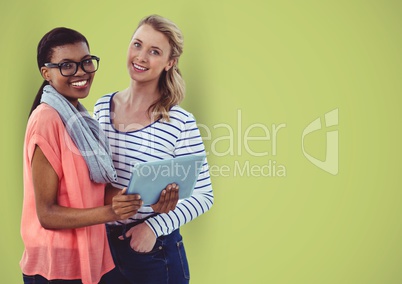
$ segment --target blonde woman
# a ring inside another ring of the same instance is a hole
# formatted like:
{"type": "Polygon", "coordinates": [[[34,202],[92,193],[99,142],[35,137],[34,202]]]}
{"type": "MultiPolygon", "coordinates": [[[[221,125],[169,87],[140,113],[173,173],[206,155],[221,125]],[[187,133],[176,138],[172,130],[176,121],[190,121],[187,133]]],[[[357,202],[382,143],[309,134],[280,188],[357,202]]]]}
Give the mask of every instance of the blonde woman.
{"type": "MultiPolygon", "coordinates": [[[[152,15],[141,20],[129,44],[127,56],[127,68],[131,81],[127,89],[102,96],[95,105],[95,116],[108,137],[112,150],[112,155],[118,178],[112,185],[118,188],[126,187],[130,177],[130,169],[134,163],[159,160],[193,154],[205,154],[204,146],[194,116],[178,105],[184,98],[184,82],[178,68],[178,62],[183,50],[183,40],[182,33],[174,23],[167,19],[156,15],[152,15]]],[[[105,283],[172,283],[177,284],[189,282],[189,268],[179,228],[209,210],[213,204],[213,194],[207,162],[205,161],[192,196],[172,205],[169,200],[174,199],[169,186],[162,193],[161,199],[165,194],[166,202],[159,202],[164,208],[155,208],[158,206],[142,206],[135,215],[122,222],[109,223],[107,227],[109,242],[116,267],[114,271],[105,276],[105,283]],[[160,214],[154,212],[166,212],[160,214]]]]}

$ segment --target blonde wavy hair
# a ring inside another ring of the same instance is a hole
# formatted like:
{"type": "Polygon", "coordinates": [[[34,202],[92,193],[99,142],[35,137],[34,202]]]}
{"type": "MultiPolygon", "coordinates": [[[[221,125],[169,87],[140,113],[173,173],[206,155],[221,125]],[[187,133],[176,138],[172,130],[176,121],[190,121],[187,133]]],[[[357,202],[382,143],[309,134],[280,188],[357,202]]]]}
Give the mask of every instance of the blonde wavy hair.
{"type": "Polygon", "coordinates": [[[181,31],[176,24],[169,20],[158,15],[151,15],[142,19],[139,23],[136,30],[143,25],[148,25],[157,31],[163,33],[168,39],[171,49],[170,60],[174,59],[176,61],[174,66],[167,71],[163,70],[159,78],[158,87],[161,97],[149,107],[148,111],[153,120],[161,119],[164,121],[170,121],[169,111],[174,105],[178,105],[184,98],[185,94],[185,83],[181,75],[181,73],[177,65],[180,57],[183,51],[183,36],[181,31]]]}

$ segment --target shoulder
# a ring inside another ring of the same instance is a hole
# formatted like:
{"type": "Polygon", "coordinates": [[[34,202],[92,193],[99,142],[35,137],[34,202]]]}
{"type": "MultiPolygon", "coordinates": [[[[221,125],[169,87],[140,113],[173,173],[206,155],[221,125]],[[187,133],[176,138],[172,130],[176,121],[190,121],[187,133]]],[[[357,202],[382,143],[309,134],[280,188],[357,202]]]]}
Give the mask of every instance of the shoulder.
{"type": "Polygon", "coordinates": [[[63,141],[63,137],[66,130],[63,122],[57,111],[49,105],[42,103],[34,110],[29,118],[26,133],[26,138],[30,143],[34,143],[44,145],[58,145],[59,141],[63,141]]]}
{"type": "Polygon", "coordinates": [[[48,105],[44,103],[42,103],[33,111],[28,121],[32,123],[36,122],[40,124],[45,123],[44,127],[45,126],[50,124],[49,123],[55,124],[53,123],[59,124],[59,123],[63,124],[61,119],[58,113],[55,109],[48,105]]]}
{"type": "Polygon", "coordinates": [[[95,108],[102,108],[104,106],[109,104],[111,99],[114,95],[117,92],[112,92],[114,93],[110,93],[103,96],[97,100],[95,104],[95,108]]]}
{"type": "Polygon", "coordinates": [[[192,113],[189,112],[181,107],[177,105],[176,105],[172,107],[169,112],[170,118],[173,119],[178,120],[184,123],[193,122],[195,121],[195,118],[192,113]]]}

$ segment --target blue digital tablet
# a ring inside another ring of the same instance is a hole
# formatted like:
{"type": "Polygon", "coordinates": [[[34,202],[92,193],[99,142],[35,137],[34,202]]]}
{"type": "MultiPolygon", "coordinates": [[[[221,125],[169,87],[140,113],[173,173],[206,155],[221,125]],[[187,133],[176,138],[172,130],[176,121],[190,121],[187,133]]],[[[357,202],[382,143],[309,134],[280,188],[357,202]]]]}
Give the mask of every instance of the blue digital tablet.
{"type": "Polygon", "coordinates": [[[127,189],[127,194],[140,194],[145,206],[157,203],[159,199],[161,191],[166,188],[167,184],[175,183],[179,185],[179,199],[187,198],[191,196],[205,159],[205,155],[187,155],[168,159],[139,163],[133,166],[132,173],[127,189]]]}

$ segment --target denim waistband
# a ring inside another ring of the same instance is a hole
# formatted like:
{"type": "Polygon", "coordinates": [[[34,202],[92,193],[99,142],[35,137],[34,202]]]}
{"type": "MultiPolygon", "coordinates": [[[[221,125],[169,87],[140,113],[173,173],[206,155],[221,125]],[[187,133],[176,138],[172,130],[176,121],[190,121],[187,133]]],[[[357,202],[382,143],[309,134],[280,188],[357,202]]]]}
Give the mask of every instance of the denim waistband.
{"type": "MultiPolygon", "coordinates": [[[[115,239],[121,236],[125,237],[125,233],[131,228],[144,222],[145,220],[141,222],[133,222],[126,224],[116,225],[106,224],[106,229],[109,236],[109,238],[115,239]]],[[[159,240],[166,240],[172,239],[176,240],[176,239],[181,237],[179,228],[170,233],[169,235],[163,236],[158,237],[159,240]]]]}
{"type": "Polygon", "coordinates": [[[113,238],[117,238],[117,237],[121,236],[131,228],[144,222],[132,222],[130,223],[118,225],[114,225],[106,224],[106,229],[109,236],[113,238]]]}
{"type": "Polygon", "coordinates": [[[118,237],[122,235],[126,232],[131,228],[135,226],[145,222],[148,219],[158,215],[158,213],[154,213],[142,219],[128,223],[122,223],[121,225],[107,224],[106,223],[106,227],[108,234],[114,237],[116,235],[118,237]]]}

